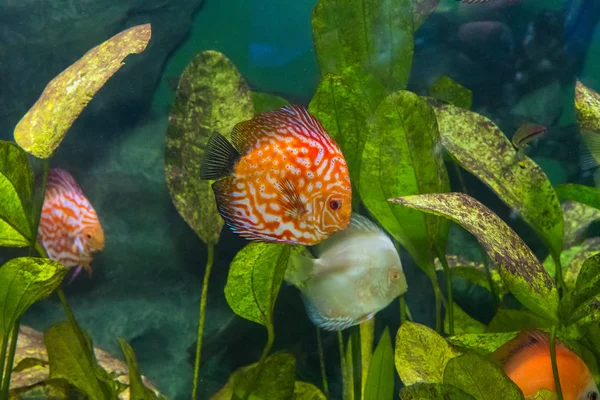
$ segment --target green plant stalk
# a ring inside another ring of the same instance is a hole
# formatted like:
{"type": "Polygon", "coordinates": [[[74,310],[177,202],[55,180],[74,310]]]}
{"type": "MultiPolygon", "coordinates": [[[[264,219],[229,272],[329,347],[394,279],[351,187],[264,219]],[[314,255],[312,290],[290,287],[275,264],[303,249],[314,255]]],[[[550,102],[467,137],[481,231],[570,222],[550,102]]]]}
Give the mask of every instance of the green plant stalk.
{"type": "Polygon", "coordinates": [[[406,321],[406,312],[405,295],[403,294],[399,296],[400,314],[400,325],[404,324],[406,321]]]}
{"type": "Polygon", "coordinates": [[[445,277],[446,281],[446,287],[448,298],[447,310],[449,318],[449,335],[452,336],[454,335],[454,317],[453,302],[452,283],[449,265],[448,265],[445,254],[438,250],[438,258],[440,261],[444,270],[445,277]]]}
{"type": "Polygon", "coordinates": [[[2,341],[2,348],[0,354],[0,391],[2,388],[2,384],[4,375],[4,371],[7,353],[8,350],[9,332],[7,332],[3,334],[2,341]]]}
{"type": "Polygon", "coordinates": [[[361,399],[362,378],[361,375],[362,370],[361,341],[360,328],[358,324],[350,329],[350,335],[352,339],[350,342],[352,347],[352,376],[351,378],[353,382],[353,398],[357,400],[361,399]]]}
{"type": "Polygon", "coordinates": [[[434,267],[430,264],[431,268],[428,269],[432,272],[428,274],[432,284],[434,291],[435,302],[436,318],[436,332],[440,334],[442,333],[442,321],[441,316],[442,300],[442,296],[439,284],[434,267]]]}
{"type": "Polygon", "coordinates": [[[252,392],[264,368],[265,362],[269,354],[275,339],[273,324],[269,319],[269,323],[266,326],[268,335],[267,342],[257,366],[256,372],[253,376],[249,384],[243,397],[243,400],[247,400],[252,392]]]}
{"type": "Polygon", "coordinates": [[[561,387],[556,359],[556,332],[557,328],[556,325],[552,327],[550,339],[550,349],[552,369],[555,383],[556,391],[559,400],[564,400],[561,387]]]}
{"type": "Polygon", "coordinates": [[[202,292],[200,302],[199,320],[197,336],[196,356],[195,360],[193,388],[192,395],[192,400],[197,399],[197,394],[199,374],[201,355],[201,351],[203,335],[203,331],[205,320],[205,315],[207,294],[208,284],[214,259],[214,245],[210,244],[207,247],[208,251],[206,267],[203,280],[202,292]]]}
{"type": "MultiPolygon", "coordinates": [[[[341,331],[338,331],[338,342],[340,357],[340,366],[342,377],[343,384],[342,386],[345,393],[345,391],[348,386],[347,382],[348,378],[348,373],[345,356],[344,346],[344,342],[343,337],[341,331]]],[[[344,398],[346,398],[344,392],[344,398]]]]}
{"type": "Polygon", "coordinates": [[[10,348],[8,354],[8,359],[6,365],[6,370],[1,387],[2,387],[2,391],[0,395],[0,399],[8,399],[8,391],[9,393],[11,375],[15,356],[19,330],[20,322],[18,318],[13,327],[11,337],[10,348]]]}
{"type": "Polygon", "coordinates": [[[319,327],[316,327],[318,349],[320,365],[323,389],[326,398],[329,398],[328,385],[326,370],[325,359],[324,355],[322,339],[321,334],[319,327]]]}
{"type": "Polygon", "coordinates": [[[561,289],[562,287],[562,295],[564,296],[568,291],[567,285],[564,281],[562,271],[562,266],[560,258],[560,254],[557,254],[554,250],[550,249],[551,256],[554,262],[555,266],[555,280],[557,284],[561,289]]]}

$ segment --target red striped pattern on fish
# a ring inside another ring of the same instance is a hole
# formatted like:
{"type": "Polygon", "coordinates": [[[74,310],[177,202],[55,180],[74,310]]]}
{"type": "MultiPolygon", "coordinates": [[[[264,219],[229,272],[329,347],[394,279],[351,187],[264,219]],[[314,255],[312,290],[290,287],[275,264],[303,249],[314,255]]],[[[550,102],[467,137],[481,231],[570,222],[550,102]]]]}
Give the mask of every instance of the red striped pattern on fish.
{"type": "Polygon", "coordinates": [[[87,199],[70,173],[63,169],[51,169],[49,173],[38,233],[38,238],[50,259],[60,262],[67,267],[78,267],[86,269],[91,276],[92,270],[90,264],[92,260],[92,252],[102,250],[104,246],[104,233],[95,210],[87,199]]]}

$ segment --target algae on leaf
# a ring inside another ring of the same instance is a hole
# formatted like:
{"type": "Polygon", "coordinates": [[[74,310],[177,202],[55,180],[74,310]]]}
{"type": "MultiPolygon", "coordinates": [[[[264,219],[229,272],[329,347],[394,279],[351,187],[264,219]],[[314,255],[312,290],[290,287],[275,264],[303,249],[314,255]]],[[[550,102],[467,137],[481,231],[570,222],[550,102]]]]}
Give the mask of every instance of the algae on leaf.
{"type": "Polygon", "coordinates": [[[312,26],[315,49],[322,75],[329,73],[341,73],[345,68],[357,65],[366,68],[378,78],[390,92],[405,88],[410,74],[414,48],[413,33],[414,29],[412,0],[349,0],[341,2],[334,0],[320,0],[313,9],[312,26]]]}
{"type": "Polygon", "coordinates": [[[444,373],[444,383],[458,388],[474,397],[477,400],[495,400],[499,399],[510,400],[517,400],[524,399],[522,392],[516,384],[502,371],[500,367],[493,363],[489,360],[475,354],[464,354],[449,361],[444,373]]]}
{"type": "Polygon", "coordinates": [[[39,158],[48,158],[59,145],[73,123],[96,93],[101,89],[108,79],[124,65],[123,60],[130,54],[138,54],[144,51],[151,37],[151,28],[150,23],[133,27],[123,31],[90,50],[81,58],[50,81],[37,101],[19,122],[16,127],[14,133],[15,140],[23,149],[39,158]]]}
{"type": "Polygon", "coordinates": [[[558,196],[559,197],[566,200],[572,200],[600,210],[600,192],[598,188],[575,184],[564,184],[556,186],[555,190],[558,196]]]}
{"type": "Polygon", "coordinates": [[[283,244],[252,242],[237,253],[231,264],[225,290],[226,300],[234,312],[241,317],[265,326],[272,324],[272,313],[280,286],[283,280],[290,252],[290,246],[283,244]]]}
{"type": "Polygon", "coordinates": [[[290,104],[288,101],[278,96],[266,93],[252,91],[252,98],[254,109],[254,113],[255,115],[270,111],[279,109],[290,104]]]}
{"type": "Polygon", "coordinates": [[[600,96],[598,93],[582,84],[578,79],[575,88],[575,104],[576,118],[581,131],[584,132],[592,132],[600,134],[600,96]]]}
{"type": "Polygon", "coordinates": [[[591,322],[600,320],[600,302],[596,299],[600,294],[600,254],[596,254],[585,261],[579,273],[574,290],[566,295],[561,301],[561,316],[565,325],[570,325],[584,318],[591,322]]]}
{"type": "Polygon", "coordinates": [[[67,268],[58,262],[47,259],[29,257],[13,258],[0,268],[0,334],[8,334],[17,319],[30,307],[37,301],[47,297],[59,286],[67,272],[67,268]]]}
{"type": "Polygon", "coordinates": [[[568,248],[581,241],[584,237],[586,231],[590,224],[600,219],[600,210],[576,201],[566,201],[562,206],[565,223],[565,230],[564,247],[568,248]]]}
{"type": "Polygon", "coordinates": [[[448,218],[459,224],[472,233],[481,244],[489,256],[499,267],[502,278],[508,288],[522,304],[539,315],[553,321],[557,321],[558,301],[558,292],[552,279],[530,249],[514,231],[494,213],[474,198],[462,193],[443,193],[441,194],[429,194],[396,198],[389,201],[408,207],[448,218]]]}
{"type": "Polygon", "coordinates": [[[472,350],[483,355],[487,355],[493,352],[510,340],[514,339],[517,333],[515,332],[509,332],[505,333],[500,333],[465,334],[456,335],[447,338],[447,341],[458,349],[462,348],[472,350]]]}
{"type": "Polygon", "coordinates": [[[504,309],[500,309],[492,319],[488,325],[487,332],[514,332],[522,330],[546,329],[550,329],[554,323],[527,310],[504,309]]]}
{"type": "Polygon", "coordinates": [[[400,391],[400,399],[403,400],[474,400],[474,397],[453,386],[448,384],[430,383],[419,383],[405,387],[400,391]]]}
{"type": "Polygon", "coordinates": [[[253,105],[251,92],[243,78],[232,63],[221,53],[214,51],[204,51],[196,56],[188,65],[181,76],[174,104],[169,118],[165,154],[165,173],[169,193],[176,208],[182,217],[206,244],[217,244],[223,223],[217,208],[211,183],[200,179],[200,168],[209,138],[216,131],[228,137],[235,124],[253,117],[253,105]]]}
{"type": "Polygon", "coordinates": [[[396,336],[395,359],[395,365],[402,382],[406,385],[410,385],[421,382],[430,383],[443,383],[444,370],[449,360],[462,354],[453,348],[444,338],[439,335],[433,330],[423,325],[410,322],[402,324],[396,336]]]}
{"type": "Polygon", "coordinates": [[[293,400],[327,400],[326,396],[315,386],[311,384],[306,382],[296,381],[294,387],[293,400]]]}
{"type": "Polygon", "coordinates": [[[363,396],[364,400],[384,400],[393,399],[394,393],[394,355],[388,327],[386,327],[376,348],[370,363],[363,396]]]}
{"type": "Polygon", "coordinates": [[[392,206],[387,202],[388,198],[416,194],[445,192],[449,190],[448,176],[441,157],[437,124],[432,109],[416,95],[407,91],[400,91],[389,96],[380,104],[375,113],[373,126],[364,148],[360,169],[360,187],[361,199],[370,213],[410,254],[419,266],[431,277],[433,270],[433,250],[437,249],[443,252],[445,248],[449,226],[448,221],[410,209],[392,206]]]}
{"type": "Polygon", "coordinates": [[[0,192],[2,196],[0,203],[0,246],[13,247],[20,247],[29,246],[31,241],[31,220],[30,215],[32,211],[32,188],[33,176],[25,152],[15,144],[0,140],[0,192]]]}
{"type": "Polygon", "coordinates": [[[430,99],[436,114],[442,143],[451,156],[463,167],[485,183],[510,207],[516,210],[519,214],[537,233],[556,256],[561,253],[563,244],[564,224],[561,208],[553,188],[543,170],[526,156],[519,164],[516,152],[511,143],[493,122],[481,115],[452,105],[442,104],[436,100],[430,99]]]}
{"type": "Polygon", "coordinates": [[[118,341],[125,356],[127,362],[129,373],[129,377],[130,399],[137,400],[153,400],[158,398],[153,391],[144,385],[138,369],[138,366],[134,351],[124,338],[118,338],[118,341]]]}
{"type": "Polygon", "coordinates": [[[429,96],[461,108],[470,109],[472,104],[472,92],[447,76],[442,76],[432,84],[432,85],[429,89],[429,96]]]}

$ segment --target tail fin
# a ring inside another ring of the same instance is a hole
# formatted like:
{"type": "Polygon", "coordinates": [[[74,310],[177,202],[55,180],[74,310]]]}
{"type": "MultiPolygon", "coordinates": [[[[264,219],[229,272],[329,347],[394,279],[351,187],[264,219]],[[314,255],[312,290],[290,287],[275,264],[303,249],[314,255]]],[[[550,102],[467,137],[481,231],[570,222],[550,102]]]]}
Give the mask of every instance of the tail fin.
{"type": "Polygon", "coordinates": [[[218,132],[214,132],[209,139],[205,155],[200,168],[200,178],[203,180],[216,180],[222,178],[231,174],[236,163],[240,159],[240,154],[226,138],[218,132]]]}
{"type": "Polygon", "coordinates": [[[312,258],[305,255],[291,253],[288,266],[286,271],[285,280],[292,284],[300,289],[302,289],[307,281],[311,278],[312,273],[314,269],[314,265],[315,259],[312,258]]]}

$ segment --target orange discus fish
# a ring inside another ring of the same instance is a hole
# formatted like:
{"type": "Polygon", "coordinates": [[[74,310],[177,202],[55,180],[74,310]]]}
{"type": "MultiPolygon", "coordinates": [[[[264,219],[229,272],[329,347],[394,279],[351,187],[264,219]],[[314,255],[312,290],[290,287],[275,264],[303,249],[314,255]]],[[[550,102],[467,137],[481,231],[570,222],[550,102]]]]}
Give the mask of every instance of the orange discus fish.
{"type": "Polygon", "coordinates": [[[46,251],[49,258],[59,262],[68,267],[77,267],[72,277],[71,282],[79,273],[83,267],[91,277],[92,271],[91,264],[92,258],[91,253],[104,249],[104,233],[94,209],[86,198],[70,173],[62,169],[51,169],[49,173],[38,233],[39,240],[46,251]]]}
{"type": "MultiPolygon", "coordinates": [[[[522,391],[525,398],[533,397],[540,388],[556,392],[552,369],[548,335],[540,331],[526,332],[520,333],[512,340],[502,346],[494,353],[494,357],[502,363],[504,371],[522,391]]],[[[598,400],[600,395],[590,371],[584,361],[562,343],[556,342],[556,354],[557,366],[564,400],[598,400]]]]}
{"type": "Polygon", "coordinates": [[[262,113],[250,120],[238,123],[231,133],[232,144],[223,136],[216,131],[209,140],[206,154],[201,167],[201,179],[218,180],[212,184],[220,214],[233,231],[243,237],[253,240],[281,242],[309,245],[317,244],[336,231],[345,229],[349,225],[351,216],[351,185],[346,162],[339,148],[317,119],[301,106],[287,106],[278,110],[262,113]]]}

